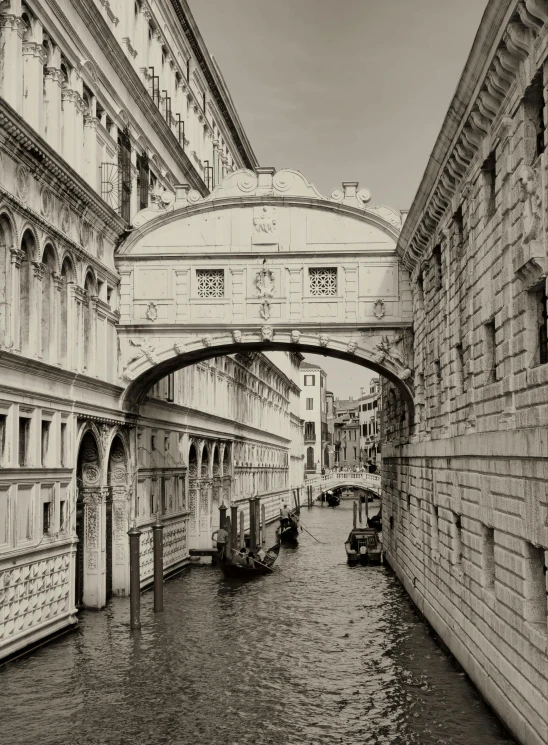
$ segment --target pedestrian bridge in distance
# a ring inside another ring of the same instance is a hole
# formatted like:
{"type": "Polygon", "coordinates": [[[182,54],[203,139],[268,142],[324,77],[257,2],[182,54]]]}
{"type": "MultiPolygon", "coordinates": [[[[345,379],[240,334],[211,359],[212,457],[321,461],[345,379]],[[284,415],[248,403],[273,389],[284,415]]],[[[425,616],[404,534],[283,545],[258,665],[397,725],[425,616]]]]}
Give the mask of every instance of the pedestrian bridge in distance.
{"type": "Polygon", "coordinates": [[[261,168],[232,172],[205,198],[181,184],[174,192],[153,193],[153,204],[136,215],[132,231],[118,249],[116,259],[120,275],[119,380],[124,387],[120,402],[125,411],[137,413],[151,385],[178,369],[211,357],[268,350],[311,352],[348,360],[373,370],[394,383],[410,411],[409,424],[413,424],[412,298],[409,275],[396,251],[402,216],[387,206],[370,207],[370,193],[349,181],[325,198],[298,171],[261,168]]]}
{"type": "Polygon", "coordinates": [[[316,475],[306,479],[304,483],[305,499],[307,487],[312,487],[312,499],[315,500],[323,493],[330,489],[350,487],[357,487],[367,490],[371,490],[380,496],[381,492],[381,478],[378,474],[364,473],[358,473],[351,471],[343,471],[320,475],[316,475]]]}

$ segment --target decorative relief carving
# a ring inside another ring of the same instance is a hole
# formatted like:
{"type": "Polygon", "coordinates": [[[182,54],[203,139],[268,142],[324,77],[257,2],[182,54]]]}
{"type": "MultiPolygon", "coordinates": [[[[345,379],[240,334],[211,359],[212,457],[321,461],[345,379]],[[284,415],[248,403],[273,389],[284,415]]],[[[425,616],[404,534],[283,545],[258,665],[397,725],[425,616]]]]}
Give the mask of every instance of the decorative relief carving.
{"type": "Polygon", "coordinates": [[[261,335],[262,341],[266,342],[266,341],[270,342],[273,341],[274,331],[272,326],[268,325],[261,327],[261,335]]]}
{"type": "Polygon", "coordinates": [[[327,347],[328,345],[330,340],[330,336],[325,334],[321,334],[319,337],[319,342],[321,347],[327,347]]]}
{"type": "Polygon", "coordinates": [[[49,187],[43,186],[41,193],[41,209],[42,215],[48,219],[51,219],[53,213],[54,205],[54,198],[53,193],[49,187]]]}
{"type": "Polygon", "coordinates": [[[276,231],[276,207],[262,206],[255,214],[253,218],[253,223],[254,233],[257,235],[273,235],[276,231]]]}
{"type": "Polygon", "coordinates": [[[242,339],[242,331],[236,329],[232,331],[232,335],[234,343],[241,343],[242,339]]]}
{"type": "Polygon", "coordinates": [[[12,568],[0,573],[0,605],[2,609],[2,624],[0,628],[0,642],[5,643],[17,636],[24,630],[61,616],[69,612],[70,578],[70,554],[66,554],[45,559],[12,568]]]}
{"type": "Polygon", "coordinates": [[[29,191],[30,171],[24,164],[19,164],[16,169],[15,180],[16,195],[21,201],[26,202],[28,197],[29,191]]]}
{"type": "Polygon", "coordinates": [[[520,200],[523,204],[523,242],[527,243],[537,238],[539,233],[540,225],[540,217],[542,205],[542,199],[539,191],[537,175],[534,169],[530,166],[522,164],[518,170],[516,177],[518,186],[520,191],[520,200]]]}
{"type": "Polygon", "coordinates": [[[66,204],[61,207],[60,222],[62,231],[67,235],[70,235],[71,231],[71,215],[70,208],[66,204]]]}
{"type": "Polygon", "coordinates": [[[300,342],[301,332],[297,330],[293,330],[291,333],[291,342],[295,344],[299,344],[300,342]]]}
{"type": "Polygon", "coordinates": [[[347,352],[351,354],[355,354],[356,351],[358,346],[357,342],[353,341],[348,342],[347,348],[347,352]]]}
{"type": "Polygon", "coordinates": [[[156,303],[150,301],[147,307],[146,314],[147,319],[153,322],[157,320],[158,316],[158,307],[156,303]]]}
{"type": "Polygon", "coordinates": [[[373,305],[373,313],[376,318],[380,319],[385,316],[386,309],[384,301],[381,299],[377,299],[373,305]]]}
{"type": "Polygon", "coordinates": [[[97,256],[99,260],[103,260],[104,256],[104,239],[103,235],[99,233],[97,236],[97,240],[96,244],[97,248],[97,256]]]}
{"type": "Polygon", "coordinates": [[[205,335],[202,339],[202,344],[206,347],[211,347],[213,342],[212,336],[210,335],[205,335]]]}
{"type": "Polygon", "coordinates": [[[259,299],[262,299],[260,314],[264,320],[269,320],[271,313],[271,305],[270,300],[273,296],[275,285],[274,273],[264,265],[262,268],[256,275],[255,283],[256,285],[259,299]]]}

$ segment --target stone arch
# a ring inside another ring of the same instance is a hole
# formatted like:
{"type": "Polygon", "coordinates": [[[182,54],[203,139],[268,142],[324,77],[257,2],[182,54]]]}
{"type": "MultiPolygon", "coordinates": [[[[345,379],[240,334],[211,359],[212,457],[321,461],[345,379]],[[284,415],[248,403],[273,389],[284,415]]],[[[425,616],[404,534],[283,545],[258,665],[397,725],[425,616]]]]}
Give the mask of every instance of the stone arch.
{"type": "Polygon", "coordinates": [[[214,441],[211,448],[212,452],[211,459],[211,475],[214,477],[221,477],[221,466],[219,449],[219,445],[218,441],[214,441]]]}
{"type": "Polygon", "coordinates": [[[9,213],[2,210],[0,213],[0,343],[7,343],[10,335],[10,310],[12,306],[11,301],[11,252],[15,247],[14,241],[16,233],[12,217],[9,213]]]}
{"type": "Polygon", "coordinates": [[[59,298],[58,325],[58,354],[59,360],[62,365],[68,363],[68,358],[69,350],[72,345],[72,340],[71,317],[70,310],[71,306],[70,285],[76,283],[76,272],[74,262],[72,256],[69,252],[65,252],[62,256],[60,278],[59,298]]]}
{"type": "Polygon", "coordinates": [[[19,333],[18,346],[23,354],[27,354],[31,352],[30,345],[30,317],[31,313],[35,312],[35,304],[32,297],[34,281],[32,266],[36,262],[38,246],[37,236],[34,230],[30,228],[26,228],[22,234],[21,243],[21,262],[19,270],[19,333]]]}
{"type": "Polygon", "coordinates": [[[40,346],[42,359],[47,362],[52,362],[56,360],[55,339],[55,333],[57,309],[57,296],[56,283],[58,262],[55,248],[51,242],[47,242],[44,247],[42,255],[42,275],[40,289],[41,289],[40,346]]]}
{"type": "Polygon", "coordinates": [[[211,453],[210,446],[209,442],[205,441],[201,444],[200,461],[200,478],[205,479],[209,478],[211,474],[211,453]]]}
{"type": "Polygon", "coordinates": [[[292,343],[290,331],[283,330],[275,333],[271,341],[261,339],[264,330],[251,330],[244,332],[248,338],[235,341],[232,333],[224,331],[215,336],[210,335],[199,338],[191,336],[184,342],[164,342],[165,346],[149,351],[147,346],[137,360],[132,361],[123,371],[123,377],[129,384],[122,395],[121,405],[125,410],[137,412],[149,388],[162,378],[179,369],[217,356],[263,351],[282,351],[318,354],[348,361],[362,366],[389,380],[399,392],[407,410],[407,435],[411,434],[414,420],[414,396],[411,371],[390,355],[371,348],[367,342],[347,335],[324,339],[320,331],[301,333],[299,344],[292,343]]]}
{"type": "Polygon", "coordinates": [[[187,456],[187,462],[189,478],[192,479],[196,479],[198,476],[198,452],[197,445],[193,439],[191,439],[187,456]]]}
{"type": "Polygon", "coordinates": [[[99,437],[95,427],[89,424],[81,430],[78,451],[76,473],[77,498],[76,503],[76,532],[78,540],[76,555],[75,586],[75,601],[77,606],[101,607],[105,601],[105,588],[101,586],[102,527],[103,521],[102,478],[102,456],[99,437]]]}
{"type": "Polygon", "coordinates": [[[129,527],[128,522],[128,499],[130,491],[129,452],[127,444],[121,432],[115,431],[112,437],[108,452],[107,469],[107,484],[108,490],[106,502],[105,528],[106,544],[106,598],[113,594],[124,594],[127,586],[127,531],[129,527]]]}
{"type": "Polygon", "coordinates": [[[84,302],[82,306],[83,340],[83,353],[84,369],[89,370],[94,354],[92,347],[94,339],[94,333],[95,315],[91,307],[92,297],[96,296],[97,292],[97,279],[95,273],[91,267],[88,267],[84,276],[84,290],[86,294],[84,302]]]}

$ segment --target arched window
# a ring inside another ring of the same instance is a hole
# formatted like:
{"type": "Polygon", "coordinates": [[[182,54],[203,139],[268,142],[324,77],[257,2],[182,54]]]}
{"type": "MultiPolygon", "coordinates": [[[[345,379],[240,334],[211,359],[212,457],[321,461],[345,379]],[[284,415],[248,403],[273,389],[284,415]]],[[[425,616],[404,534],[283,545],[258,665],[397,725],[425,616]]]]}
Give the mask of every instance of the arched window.
{"type": "Polygon", "coordinates": [[[61,287],[59,295],[59,311],[58,316],[59,320],[58,339],[58,353],[61,364],[66,365],[68,361],[69,316],[70,291],[69,284],[74,283],[75,278],[73,266],[69,258],[67,256],[63,262],[61,273],[61,287]]]}
{"type": "Polygon", "coordinates": [[[33,234],[29,229],[23,235],[21,245],[21,250],[23,254],[19,274],[19,306],[20,310],[19,319],[19,346],[22,353],[27,355],[30,351],[30,318],[31,308],[32,262],[35,256],[36,246],[33,234]]]}
{"type": "Polygon", "coordinates": [[[315,470],[314,454],[314,450],[312,447],[308,447],[307,449],[306,468],[308,470],[315,470]]]}
{"type": "Polygon", "coordinates": [[[9,270],[11,259],[10,248],[13,247],[13,235],[10,223],[6,215],[0,216],[0,343],[4,343],[7,339],[9,331],[9,316],[11,291],[9,286],[10,280],[9,270]]]}
{"type": "Polygon", "coordinates": [[[84,364],[84,369],[89,370],[90,366],[92,351],[91,347],[93,339],[93,333],[94,315],[91,306],[91,298],[96,295],[96,285],[95,280],[91,272],[87,272],[84,287],[86,294],[83,309],[83,322],[84,364]]]}
{"type": "Polygon", "coordinates": [[[54,331],[56,311],[56,304],[54,278],[56,267],[56,261],[54,252],[51,245],[47,245],[44,251],[42,259],[43,269],[41,284],[41,317],[40,346],[42,359],[45,361],[53,361],[55,357],[55,352],[52,346],[52,341],[54,337],[54,331]]]}

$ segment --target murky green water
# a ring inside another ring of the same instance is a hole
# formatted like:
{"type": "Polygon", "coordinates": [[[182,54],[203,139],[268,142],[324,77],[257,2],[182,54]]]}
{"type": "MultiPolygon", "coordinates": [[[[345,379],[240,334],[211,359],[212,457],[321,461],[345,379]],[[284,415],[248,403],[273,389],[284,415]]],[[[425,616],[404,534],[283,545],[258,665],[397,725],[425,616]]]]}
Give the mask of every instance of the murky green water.
{"type": "Polygon", "coordinates": [[[242,584],[224,579],[216,568],[193,568],[165,585],[165,613],[153,614],[151,593],[143,595],[142,632],[129,633],[129,601],[116,598],[105,612],[84,613],[79,631],[0,669],[0,740],[7,745],[126,745],[293,745],[332,744],[496,745],[513,742],[452,660],[438,645],[393,575],[384,567],[347,567],[343,543],[351,524],[351,502],[338,507],[303,511],[303,523],[323,544],[303,532],[298,548],[283,548],[275,574],[242,584]]]}

